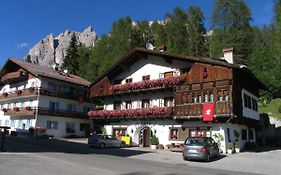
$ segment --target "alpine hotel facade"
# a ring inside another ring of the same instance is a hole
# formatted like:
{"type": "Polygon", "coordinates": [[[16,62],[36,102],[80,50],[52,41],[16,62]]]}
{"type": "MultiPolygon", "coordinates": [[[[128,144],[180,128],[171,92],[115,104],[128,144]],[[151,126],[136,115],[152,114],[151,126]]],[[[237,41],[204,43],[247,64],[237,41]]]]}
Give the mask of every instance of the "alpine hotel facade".
{"type": "Polygon", "coordinates": [[[11,127],[11,131],[15,131],[19,133],[27,133],[30,128],[43,129],[44,133],[56,137],[63,137],[71,135],[84,136],[86,135],[89,129],[89,122],[87,114],[91,106],[89,95],[89,88],[90,82],[80,77],[59,70],[57,67],[51,68],[14,59],[15,58],[9,58],[3,67],[0,72],[1,77],[0,90],[0,126],[6,126],[11,127]]]}
{"type": "Polygon", "coordinates": [[[213,137],[216,141],[221,137],[220,141],[221,149],[226,153],[226,145],[239,139],[242,150],[246,141],[256,142],[255,128],[259,126],[258,99],[260,89],[267,89],[264,85],[243,65],[233,63],[232,49],[224,49],[224,59],[198,58],[179,55],[159,51],[136,48],[124,57],[107,72],[90,85],[90,96],[93,102],[94,110],[89,112],[88,115],[94,127],[100,125],[104,126],[107,134],[118,136],[123,135],[130,135],[133,145],[146,147],[150,145],[150,139],[154,134],[159,140],[159,144],[167,145],[183,143],[187,137],[198,136],[206,136],[213,137]]]}

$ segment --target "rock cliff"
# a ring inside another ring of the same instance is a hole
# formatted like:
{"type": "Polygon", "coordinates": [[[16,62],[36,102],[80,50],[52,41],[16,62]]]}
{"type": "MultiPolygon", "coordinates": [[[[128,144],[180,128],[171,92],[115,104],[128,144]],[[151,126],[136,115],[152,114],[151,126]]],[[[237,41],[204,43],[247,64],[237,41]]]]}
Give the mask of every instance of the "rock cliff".
{"type": "Polygon", "coordinates": [[[30,50],[28,54],[24,59],[25,61],[30,62],[35,64],[39,64],[44,66],[51,67],[54,63],[61,64],[66,53],[66,50],[68,46],[71,39],[72,34],[75,33],[77,40],[78,44],[84,45],[87,47],[94,47],[95,43],[97,39],[96,33],[92,30],[92,27],[88,27],[82,32],[76,32],[68,30],[67,30],[63,33],[59,34],[57,37],[53,37],[52,33],[39,42],[32,48],[30,50]]]}

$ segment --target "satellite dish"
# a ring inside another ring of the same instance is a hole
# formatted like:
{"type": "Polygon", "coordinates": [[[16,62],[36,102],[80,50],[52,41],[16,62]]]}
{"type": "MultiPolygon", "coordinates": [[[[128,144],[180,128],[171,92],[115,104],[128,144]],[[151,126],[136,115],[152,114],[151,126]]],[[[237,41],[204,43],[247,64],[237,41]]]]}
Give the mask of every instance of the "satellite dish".
{"type": "Polygon", "coordinates": [[[146,45],[145,46],[147,50],[154,50],[155,47],[150,43],[146,43],[146,45]]]}

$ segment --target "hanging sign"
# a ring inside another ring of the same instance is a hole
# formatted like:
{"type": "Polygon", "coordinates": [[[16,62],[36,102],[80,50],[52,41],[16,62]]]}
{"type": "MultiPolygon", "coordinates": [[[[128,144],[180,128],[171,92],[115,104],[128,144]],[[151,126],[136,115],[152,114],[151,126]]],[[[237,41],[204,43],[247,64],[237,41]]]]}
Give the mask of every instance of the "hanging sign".
{"type": "Polygon", "coordinates": [[[203,121],[213,121],[214,119],[214,104],[212,103],[206,103],[204,104],[203,105],[203,121]]]}

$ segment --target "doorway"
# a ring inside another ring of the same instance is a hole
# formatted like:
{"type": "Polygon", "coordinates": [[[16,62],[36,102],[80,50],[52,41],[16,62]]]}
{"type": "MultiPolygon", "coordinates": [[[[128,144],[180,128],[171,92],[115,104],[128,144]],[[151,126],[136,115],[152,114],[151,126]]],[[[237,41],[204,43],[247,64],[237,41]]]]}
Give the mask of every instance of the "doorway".
{"type": "Polygon", "coordinates": [[[139,146],[144,147],[149,147],[150,145],[150,139],[151,131],[149,127],[145,127],[141,129],[139,133],[139,146]]]}

